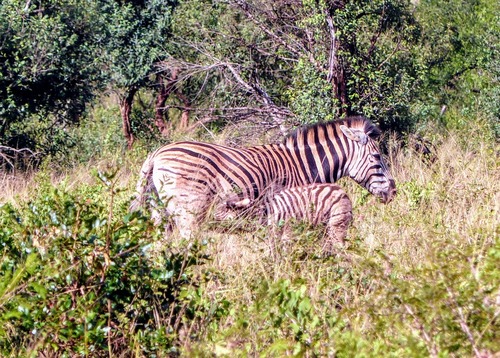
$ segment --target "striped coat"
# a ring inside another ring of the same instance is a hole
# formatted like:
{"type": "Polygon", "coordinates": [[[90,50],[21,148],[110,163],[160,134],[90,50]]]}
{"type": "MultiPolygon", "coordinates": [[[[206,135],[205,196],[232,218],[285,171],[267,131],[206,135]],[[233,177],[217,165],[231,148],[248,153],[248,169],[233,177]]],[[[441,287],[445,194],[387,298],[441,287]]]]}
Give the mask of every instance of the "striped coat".
{"type": "Polygon", "coordinates": [[[236,148],[200,142],[180,142],[167,145],[150,154],[142,166],[135,199],[132,203],[131,209],[136,209],[144,203],[149,193],[154,193],[161,203],[157,216],[170,215],[184,237],[190,237],[191,231],[203,218],[211,205],[224,202],[225,198],[236,195],[241,199],[255,200],[262,196],[268,187],[278,185],[287,188],[315,183],[332,183],[344,176],[349,176],[385,202],[392,200],[396,191],[394,181],[381,155],[374,137],[379,134],[378,129],[364,117],[351,117],[343,120],[313,125],[299,129],[282,143],[243,148],[236,148]]]}
{"type": "Polygon", "coordinates": [[[280,190],[272,190],[265,195],[264,199],[256,204],[247,199],[239,200],[227,200],[225,208],[215,208],[215,220],[221,220],[234,219],[239,216],[260,218],[262,222],[272,226],[285,224],[292,219],[315,225],[325,224],[326,236],[323,242],[323,252],[331,253],[335,242],[343,243],[347,234],[347,230],[352,220],[352,205],[351,201],[343,189],[335,184],[311,184],[280,190]]]}

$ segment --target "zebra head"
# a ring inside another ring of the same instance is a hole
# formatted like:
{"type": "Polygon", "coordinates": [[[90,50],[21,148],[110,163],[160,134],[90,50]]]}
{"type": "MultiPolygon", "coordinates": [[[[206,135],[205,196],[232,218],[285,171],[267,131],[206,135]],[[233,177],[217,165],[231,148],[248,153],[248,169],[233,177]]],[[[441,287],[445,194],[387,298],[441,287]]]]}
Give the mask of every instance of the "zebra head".
{"type": "Polygon", "coordinates": [[[348,175],[371,193],[380,198],[383,203],[388,203],[393,199],[396,194],[396,189],[395,182],[381,154],[377,143],[373,138],[380,134],[380,130],[368,121],[362,121],[363,126],[361,128],[349,127],[340,124],[340,128],[344,135],[351,141],[353,149],[351,161],[348,166],[348,175]]]}

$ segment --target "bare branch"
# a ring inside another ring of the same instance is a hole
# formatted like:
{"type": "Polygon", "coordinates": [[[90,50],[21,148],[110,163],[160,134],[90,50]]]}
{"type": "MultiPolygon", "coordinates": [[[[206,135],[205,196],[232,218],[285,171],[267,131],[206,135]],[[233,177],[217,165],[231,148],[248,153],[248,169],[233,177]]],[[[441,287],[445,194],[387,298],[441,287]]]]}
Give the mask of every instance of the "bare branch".
{"type": "Polygon", "coordinates": [[[11,153],[20,154],[26,157],[35,157],[41,154],[37,152],[33,152],[30,148],[24,148],[18,149],[7,146],[4,146],[0,145],[0,158],[4,160],[10,167],[14,168],[15,166],[13,162],[15,158],[15,155],[11,153]]]}
{"type": "Polygon", "coordinates": [[[235,0],[229,2],[232,3],[240,9],[247,17],[251,21],[258,26],[258,28],[264,32],[267,35],[286,49],[298,57],[300,57],[302,53],[306,52],[304,48],[299,44],[295,40],[295,44],[298,48],[291,45],[292,40],[288,38],[285,42],[286,34],[276,34],[267,27],[253,15],[252,10],[248,2],[241,0],[235,0]]]}
{"type": "MultiPolygon", "coordinates": [[[[238,118],[261,117],[268,117],[272,115],[279,116],[292,120],[294,118],[294,114],[285,107],[271,106],[261,108],[255,107],[234,107],[218,108],[211,107],[207,108],[197,107],[189,107],[177,105],[169,105],[161,108],[161,109],[166,110],[173,108],[180,110],[189,110],[193,112],[202,113],[206,116],[213,115],[212,120],[214,120],[221,117],[233,118],[238,117],[238,118]],[[217,118],[215,117],[216,112],[221,114],[217,114],[217,118]]],[[[275,126],[280,123],[259,120],[261,121],[258,123],[275,126]]],[[[206,119],[205,119],[205,124],[211,121],[206,119]]]]}
{"type": "Polygon", "coordinates": [[[378,69],[382,68],[383,65],[393,57],[396,53],[400,51],[401,47],[400,48],[401,40],[402,39],[398,39],[397,45],[396,46],[392,52],[377,66],[378,69]]]}
{"type": "Polygon", "coordinates": [[[11,151],[17,153],[28,153],[33,156],[39,155],[41,153],[37,152],[33,152],[31,149],[27,148],[24,148],[18,149],[6,146],[4,146],[0,145],[0,151],[11,151]]]}
{"type": "Polygon", "coordinates": [[[367,57],[371,57],[378,41],[378,40],[382,33],[384,23],[385,13],[385,6],[384,6],[381,13],[379,18],[379,22],[377,30],[373,35],[370,41],[370,47],[367,53],[367,57]]]}
{"type": "Polygon", "coordinates": [[[327,24],[330,35],[330,45],[328,65],[328,71],[327,80],[330,84],[335,74],[338,60],[337,59],[337,54],[336,50],[337,46],[336,41],[337,43],[336,31],[334,25],[333,20],[330,14],[326,11],[326,16],[327,24]]]}
{"type": "Polygon", "coordinates": [[[228,78],[226,83],[229,87],[236,86],[235,90],[240,90],[252,96],[255,100],[263,105],[263,108],[241,107],[229,107],[224,109],[208,107],[209,108],[200,108],[170,105],[162,109],[176,108],[182,110],[209,112],[213,113],[217,112],[237,114],[241,119],[241,113],[245,113],[245,117],[257,114],[270,116],[275,124],[282,124],[288,118],[294,116],[292,112],[284,107],[277,106],[264,88],[260,84],[256,78],[251,81],[245,80],[242,75],[242,66],[226,61],[217,58],[211,54],[205,52],[204,54],[212,63],[205,64],[192,63],[171,58],[158,64],[158,69],[162,71],[168,71],[174,68],[179,70],[177,85],[188,80],[194,76],[205,75],[205,83],[212,72],[217,71],[224,78],[228,78]]]}
{"type": "MultiPolygon", "coordinates": [[[[467,324],[465,316],[462,308],[459,304],[456,298],[455,294],[448,285],[445,285],[448,294],[452,302],[456,309],[455,315],[457,315],[457,319],[462,331],[467,337],[471,345],[473,350],[476,357],[482,357],[481,352],[478,350],[476,342],[472,333],[468,325],[467,324]]],[[[444,276],[441,272],[440,275],[444,282],[446,282],[444,276]]]]}
{"type": "Polygon", "coordinates": [[[9,160],[10,158],[6,155],[0,152],[0,157],[5,161],[12,167],[14,167],[13,163],[9,160]]]}

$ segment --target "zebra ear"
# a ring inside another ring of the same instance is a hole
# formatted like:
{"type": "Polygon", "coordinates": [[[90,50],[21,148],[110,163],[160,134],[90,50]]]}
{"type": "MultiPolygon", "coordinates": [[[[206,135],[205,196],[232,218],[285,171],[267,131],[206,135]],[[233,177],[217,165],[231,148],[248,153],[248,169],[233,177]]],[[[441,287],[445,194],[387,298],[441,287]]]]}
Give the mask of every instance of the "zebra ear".
{"type": "Polygon", "coordinates": [[[364,131],[358,129],[350,128],[349,128],[344,125],[340,125],[340,128],[343,133],[350,139],[354,141],[360,142],[363,146],[364,145],[368,142],[368,137],[364,131]]]}

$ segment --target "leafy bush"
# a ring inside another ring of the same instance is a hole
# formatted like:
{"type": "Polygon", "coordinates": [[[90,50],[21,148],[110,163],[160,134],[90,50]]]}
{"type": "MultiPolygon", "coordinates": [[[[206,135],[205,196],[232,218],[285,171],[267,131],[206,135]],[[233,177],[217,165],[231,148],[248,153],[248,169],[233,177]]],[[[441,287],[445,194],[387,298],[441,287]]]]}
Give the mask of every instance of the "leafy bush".
{"type": "MultiPolygon", "coordinates": [[[[76,354],[98,356],[108,354],[121,354],[138,350],[149,356],[160,356],[177,351],[180,331],[196,316],[207,321],[216,315],[206,313],[199,305],[203,290],[204,276],[197,273],[195,268],[208,262],[199,245],[183,245],[175,250],[151,251],[160,233],[149,224],[149,219],[138,214],[126,214],[126,201],[114,187],[113,178],[109,174],[102,184],[83,188],[71,193],[59,188],[53,188],[46,182],[41,184],[39,191],[29,202],[17,208],[10,204],[0,206],[0,244],[3,248],[0,258],[0,322],[0,352],[4,355],[49,355],[72,356],[76,354]]],[[[210,310],[218,313],[216,301],[210,310]]]]}

